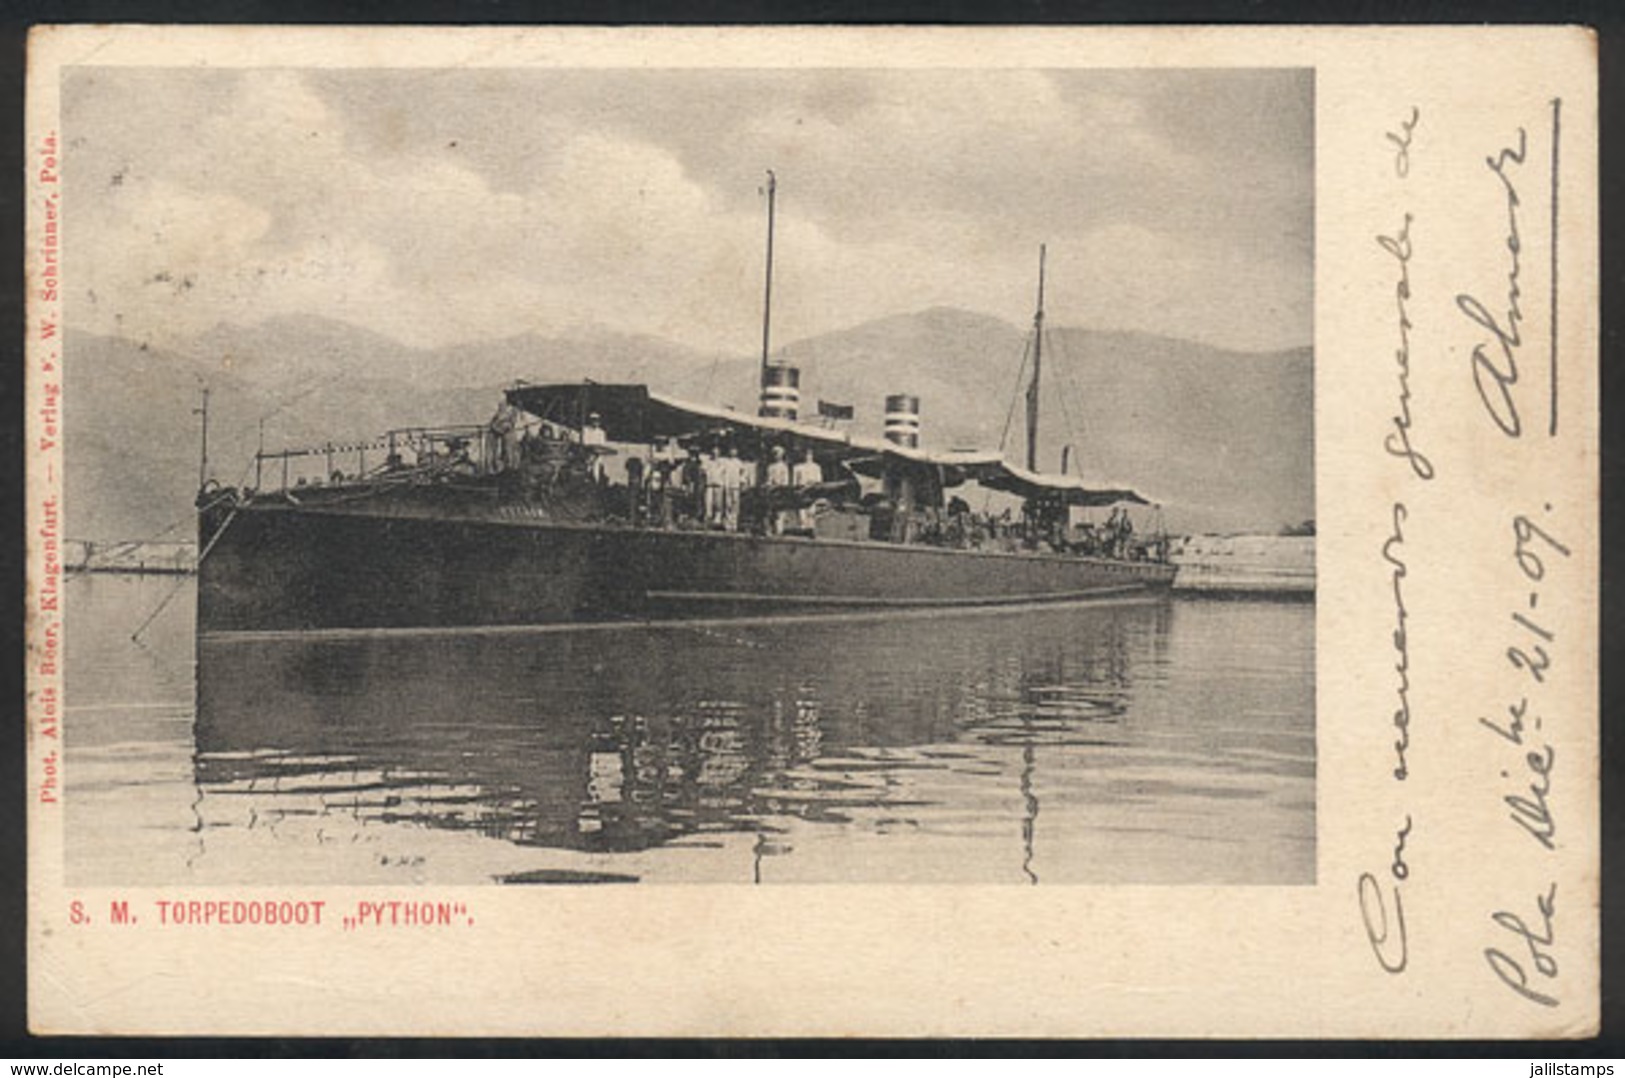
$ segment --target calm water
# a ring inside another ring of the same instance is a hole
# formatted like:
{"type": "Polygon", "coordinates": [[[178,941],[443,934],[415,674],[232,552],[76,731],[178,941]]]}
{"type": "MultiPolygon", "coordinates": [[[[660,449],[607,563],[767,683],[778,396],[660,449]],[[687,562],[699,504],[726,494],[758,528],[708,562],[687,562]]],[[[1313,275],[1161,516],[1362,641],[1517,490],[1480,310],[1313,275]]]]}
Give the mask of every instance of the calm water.
{"type": "Polygon", "coordinates": [[[716,882],[1313,883],[1315,854],[1312,604],[1157,601],[922,617],[674,628],[193,642],[191,581],[135,643],[130,635],[177,583],[172,579],[76,575],[67,584],[67,863],[70,884],[716,882]]]}

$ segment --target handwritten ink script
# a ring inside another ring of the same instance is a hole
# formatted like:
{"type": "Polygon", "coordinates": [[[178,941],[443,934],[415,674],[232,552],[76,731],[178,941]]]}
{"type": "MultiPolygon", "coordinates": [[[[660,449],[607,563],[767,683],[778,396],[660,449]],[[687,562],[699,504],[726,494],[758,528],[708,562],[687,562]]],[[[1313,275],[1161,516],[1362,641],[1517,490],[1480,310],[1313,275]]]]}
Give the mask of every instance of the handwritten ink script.
{"type": "Polygon", "coordinates": [[[1560,1000],[1541,991],[1532,984],[1530,970],[1544,981],[1556,979],[1560,967],[1551,952],[1555,939],[1554,922],[1556,914],[1556,884],[1552,883],[1544,894],[1536,897],[1535,904],[1539,917],[1539,926],[1531,926],[1520,914],[1504,910],[1493,913],[1490,920],[1517,942],[1506,944],[1512,947],[1516,956],[1496,947],[1487,947],[1484,951],[1485,959],[1500,981],[1524,999],[1544,1007],[1556,1007],[1560,1000]]]}
{"type": "Polygon", "coordinates": [[[1400,227],[1392,234],[1378,235],[1377,242],[1398,264],[1398,276],[1395,288],[1398,334],[1398,345],[1395,351],[1398,385],[1397,413],[1392,418],[1393,429],[1386,437],[1384,446],[1389,455],[1405,459],[1417,477],[1423,480],[1431,480],[1435,475],[1432,461],[1415,443],[1412,433],[1414,422],[1411,405],[1410,372],[1411,353],[1410,332],[1413,328],[1408,307],[1411,296],[1409,265],[1413,251],[1411,236],[1412,213],[1406,212],[1400,227]]]}
{"type": "Polygon", "coordinates": [[[1524,319],[1520,281],[1523,244],[1518,215],[1522,204],[1518,184],[1520,170],[1527,160],[1527,133],[1521,126],[1512,141],[1486,160],[1487,168],[1496,176],[1504,190],[1506,210],[1505,245],[1507,259],[1505,300],[1500,313],[1494,313],[1472,294],[1457,294],[1456,305],[1469,320],[1489,334],[1490,340],[1477,342],[1471,351],[1473,382],[1485,411],[1502,432],[1513,439],[1521,435],[1522,425],[1514,391],[1519,381],[1518,354],[1524,343],[1520,327],[1524,319]]]}
{"type": "MultiPolygon", "coordinates": [[[[1536,858],[1550,859],[1559,849],[1559,821],[1554,804],[1558,757],[1547,728],[1553,716],[1543,699],[1558,661],[1559,642],[1550,617],[1553,573],[1573,553],[1552,525],[1554,505],[1545,501],[1537,512],[1516,512],[1510,517],[1508,543],[1511,561],[1509,632],[1502,645],[1510,686],[1495,716],[1479,716],[1479,728],[1505,752],[1498,793],[1516,842],[1532,842],[1536,858]]],[[[1483,159],[1504,201],[1504,298],[1492,305],[1465,291],[1456,295],[1456,306],[1478,333],[1471,352],[1472,382],[1492,428],[1507,439],[1521,439],[1525,429],[1520,364],[1525,358],[1523,261],[1525,242],[1520,213],[1525,207],[1525,190],[1539,182],[1525,177],[1531,159],[1528,129],[1520,125],[1501,146],[1483,159]]],[[[1536,897],[1534,918],[1509,907],[1489,913],[1497,932],[1482,956],[1498,981],[1526,1001],[1544,1007],[1556,1007],[1556,881],[1550,881],[1536,897]]],[[[1550,389],[1551,431],[1555,436],[1557,411],[1556,244],[1560,99],[1552,100],[1551,173],[1547,187],[1552,223],[1550,389]]]]}
{"type": "MultiPolygon", "coordinates": [[[[1441,161],[1440,138],[1429,138],[1422,107],[1409,104],[1379,140],[1393,194],[1372,232],[1387,312],[1383,328],[1388,410],[1377,441],[1401,474],[1389,485],[1375,566],[1385,577],[1385,648],[1390,663],[1383,710],[1389,820],[1381,825],[1386,865],[1358,874],[1356,893],[1360,922],[1378,969],[1392,977],[1410,970],[1413,940],[1426,926],[1407,922],[1406,884],[1414,885],[1427,827],[1409,790],[1418,766],[1412,737],[1438,725],[1418,709],[1419,693],[1415,600],[1432,574],[1419,539],[1449,527],[1453,545],[1471,550],[1474,536],[1462,532],[1443,491],[1479,484],[1480,460],[1455,464],[1443,446],[1429,442],[1429,408],[1454,406],[1450,394],[1462,394],[1482,453],[1525,452],[1531,411],[1549,403],[1553,437],[1557,428],[1557,182],[1560,100],[1553,100],[1549,183],[1539,177],[1541,131],[1531,124],[1511,125],[1468,160],[1441,161]],[[1491,188],[1450,221],[1419,185],[1421,176],[1443,170],[1491,188]],[[1549,399],[1543,400],[1530,367],[1538,367],[1540,242],[1552,243],[1549,399]],[[1441,268],[1427,264],[1428,238],[1461,225],[1482,238],[1483,259],[1441,268]],[[1435,295],[1418,295],[1417,284],[1440,273],[1464,275],[1481,270],[1485,279],[1435,295]],[[1534,227],[1549,200],[1550,236],[1534,227]]],[[[1561,606],[1577,582],[1568,577],[1574,552],[1559,504],[1504,495],[1487,484],[1478,488],[1496,524],[1480,545],[1495,551],[1501,626],[1489,637],[1500,673],[1466,717],[1473,718],[1495,811],[1494,837],[1506,891],[1472,913],[1484,927],[1472,953],[1493,984],[1536,1008],[1558,1008],[1563,998],[1557,863],[1567,822],[1562,810],[1570,750],[1556,731],[1563,705],[1552,686],[1564,667],[1561,606]]],[[[1484,788],[1466,787],[1465,798],[1483,798],[1484,788]]]]}
{"type": "MultiPolygon", "coordinates": [[[[1541,618],[1543,588],[1556,565],[1572,556],[1572,550],[1541,523],[1519,513],[1511,521],[1511,561],[1516,570],[1515,586],[1527,593],[1509,614],[1512,632],[1503,654],[1514,686],[1500,716],[1480,716],[1479,725],[1507,754],[1506,766],[1498,771],[1505,785],[1501,798],[1516,834],[1533,842],[1542,855],[1556,853],[1559,829],[1552,805],[1556,752],[1545,731],[1549,715],[1540,700],[1556,661],[1557,635],[1541,618]]],[[[1509,910],[1495,910],[1489,917],[1500,929],[1513,932],[1523,944],[1509,952],[1493,945],[1483,949],[1486,962],[1501,982],[1528,1001],[1547,1007],[1557,1006],[1558,998],[1532,986],[1558,977],[1558,963],[1553,956],[1556,882],[1551,882],[1537,904],[1542,923],[1540,929],[1529,929],[1521,915],[1509,910]]]]}
{"type": "MultiPolygon", "coordinates": [[[[1404,461],[1413,480],[1429,483],[1437,473],[1431,458],[1418,447],[1413,432],[1415,421],[1411,383],[1411,261],[1416,252],[1412,232],[1416,216],[1404,209],[1398,229],[1375,235],[1376,244],[1393,259],[1397,382],[1396,410],[1382,444],[1387,455],[1404,461]]],[[[1392,727],[1392,782],[1405,783],[1410,776],[1411,664],[1405,584],[1409,570],[1405,545],[1409,508],[1404,500],[1392,501],[1387,535],[1380,547],[1380,557],[1388,576],[1393,613],[1393,626],[1389,645],[1393,651],[1392,727]]],[[[1388,974],[1402,974],[1408,966],[1409,952],[1402,886],[1412,872],[1404,854],[1414,827],[1413,815],[1403,809],[1403,822],[1395,831],[1392,857],[1384,873],[1389,879],[1385,883],[1378,873],[1364,872],[1357,881],[1362,924],[1377,964],[1388,974]]],[[[1401,184],[1410,176],[1411,154],[1422,112],[1414,105],[1395,131],[1385,132],[1385,141],[1392,149],[1392,171],[1401,184]]]]}

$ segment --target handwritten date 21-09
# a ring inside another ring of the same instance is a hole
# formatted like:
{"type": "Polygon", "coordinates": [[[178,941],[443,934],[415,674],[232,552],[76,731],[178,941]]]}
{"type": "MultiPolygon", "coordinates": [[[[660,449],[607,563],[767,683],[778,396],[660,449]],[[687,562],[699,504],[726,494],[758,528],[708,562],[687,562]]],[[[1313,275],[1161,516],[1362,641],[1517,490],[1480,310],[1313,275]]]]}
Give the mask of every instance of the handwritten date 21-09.
{"type": "Polygon", "coordinates": [[[1522,581],[1529,589],[1522,609],[1511,610],[1514,638],[1505,649],[1506,661],[1527,683],[1499,717],[1479,717],[1480,726],[1516,749],[1521,757],[1519,778],[1513,779],[1512,769],[1501,770],[1501,777],[1512,781],[1520,788],[1503,796],[1513,823],[1546,850],[1554,850],[1557,825],[1550,804],[1555,751],[1544,735],[1545,717],[1540,709],[1539,692],[1553,666],[1556,635],[1541,619],[1541,584],[1547,579],[1549,559],[1569,557],[1570,549],[1539,523],[1521,513],[1512,520],[1513,556],[1522,581]]]}
{"type": "MultiPolygon", "coordinates": [[[[1505,650],[1505,659],[1523,686],[1501,717],[1479,717],[1480,726],[1513,749],[1519,758],[1499,774],[1516,788],[1501,795],[1512,824],[1546,853],[1555,851],[1559,825],[1552,807],[1553,773],[1557,755],[1545,733],[1540,694],[1553,668],[1557,634],[1542,616],[1541,596],[1552,566],[1572,553],[1546,525],[1521,513],[1512,519],[1512,557],[1528,596],[1510,614],[1514,637],[1505,650]]],[[[1524,945],[1507,950],[1493,946],[1484,949],[1485,960],[1496,977],[1521,998],[1544,1007],[1557,1006],[1557,997],[1534,986],[1556,977],[1554,918],[1556,883],[1552,883],[1537,901],[1541,924],[1535,929],[1518,914],[1503,909],[1490,914],[1498,929],[1515,934],[1524,945]]],[[[1553,506],[1546,504],[1543,511],[1549,515],[1553,506]]]]}

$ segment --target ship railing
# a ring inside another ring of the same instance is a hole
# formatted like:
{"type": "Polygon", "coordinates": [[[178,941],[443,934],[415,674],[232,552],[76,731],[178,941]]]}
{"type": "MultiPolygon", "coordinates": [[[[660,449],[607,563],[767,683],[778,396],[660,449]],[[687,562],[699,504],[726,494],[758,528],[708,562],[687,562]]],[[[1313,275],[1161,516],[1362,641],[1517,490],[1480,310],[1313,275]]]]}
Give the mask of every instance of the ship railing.
{"type": "Polygon", "coordinates": [[[445,426],[397,428],[375,438],[355,441],[330,441],[316,445],[257,451],[254,459],[255,491],[265,490],[266,473],[269,468],[279,493],[305,486],[341,485],[454,474],[490,475],[497,458],[496,436],[487,425],[451,425],[445,426]],[[321,461],[320,475],[310,476],[311,462],[321,461]]]}

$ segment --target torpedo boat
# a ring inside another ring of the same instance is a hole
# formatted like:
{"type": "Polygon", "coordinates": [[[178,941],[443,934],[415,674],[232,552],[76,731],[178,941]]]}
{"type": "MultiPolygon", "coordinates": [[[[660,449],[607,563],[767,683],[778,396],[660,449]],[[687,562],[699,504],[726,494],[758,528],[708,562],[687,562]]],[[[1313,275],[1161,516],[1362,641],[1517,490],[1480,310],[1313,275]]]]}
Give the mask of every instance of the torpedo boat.
{"type": "Polygon", "coordinates": [[[1133,489],[1038,470],[1039,383],[1044,324],[1042,248],[1028,387],[1026,467],[1010,464],[996,451],[935,451],[920,447],[921,400],[905,392],[886,397],[883,438],[850,431],[851,409],[821,404],[817,421],[800,417],[800,370],[770,356],[773,182],[770,173],[768,249],[758,414],[680,400],[642,384],[513,382],[486,425],[400,428],[368,441],[256,452],[253,485],[235,488],[204,482],[199,497],[197,624],[199,635],[256,633],[638,624],[672,619],[812,616],[1076,601],[1167,592],[1175,574],[1163,535],[1133,535],[1127,507],[1151,504],[1133,489]],[[1111,507],[1106,526],[1077,522],[1075,511],[1111,507]],[[316,466],[318,478],[289,481],[316,466]]]}

